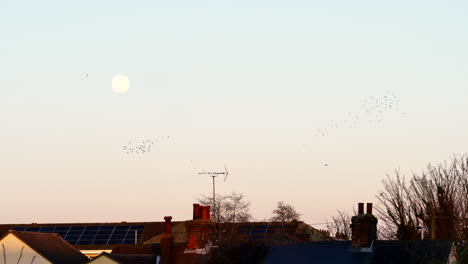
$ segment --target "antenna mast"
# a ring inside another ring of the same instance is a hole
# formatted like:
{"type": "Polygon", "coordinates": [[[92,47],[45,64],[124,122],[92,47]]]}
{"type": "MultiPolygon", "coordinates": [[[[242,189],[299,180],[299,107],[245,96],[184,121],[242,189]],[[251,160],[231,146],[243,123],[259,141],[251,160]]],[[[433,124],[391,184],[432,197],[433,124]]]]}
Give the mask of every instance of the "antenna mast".
{"type": "Polygon", "coordinates": [[[225,181],[229,173],[228,172],[227,168],[225,166],[225,171],[223,172],[208,172],[204,171],[199,173],[199,175],[207,175],[211,177],[212,177],[213,193],[213,212],[216,213],[216,203],[215,198],[216,200],[215,185],[215,178],[221,175],[224,175],[224,179],[225,181]]]}

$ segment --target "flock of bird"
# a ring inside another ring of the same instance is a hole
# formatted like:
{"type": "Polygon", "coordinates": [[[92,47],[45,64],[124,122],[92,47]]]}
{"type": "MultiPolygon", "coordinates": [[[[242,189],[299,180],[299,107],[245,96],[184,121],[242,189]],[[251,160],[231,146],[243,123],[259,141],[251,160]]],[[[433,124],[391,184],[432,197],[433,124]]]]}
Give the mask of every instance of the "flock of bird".
{"type": "MultiPolygon", "coordinates": [[[[361,111],[357,114],[349,111],[346,118],[340,122],[332,120],[330,121],[329,125],[324,128],[314,130],[313,135],[318,136],[325,136],[333,130],[343,128],[354,128],[358,125],[359,121],[366,121],[372,123],[378,123],[382,122],[390,111],[399,111],[400,101],[395,93],[388,93],[381,96],[370,96],[365,99],[361,107],[361,111]]],[[[169,139],[169,136],[164,136],[153,139],[147,139],[137,143],[130,142],[122,148],[127,155],[134,154],[143,154],[148,153],[151,151],[154,144],[169,139]]],[[[190,162],[190,167],[194,172],[199,170],[194,168],[192,159],[190,162]]],[[[328,167],[327,162],[323,166],[328,167]]],[[[203,171],[202,174],[206,174],[208,173],[203,171]]],[[[307,147],[305,144],[301,147],[307,147]]],[[[225,174],[227,175],[227,168],[225,174]]]]}
{"type": "Polygon", "coordinates": [[[155,139],[150,139],[144,140],[140,142],[132,144],[131,140],[127,145],[126,145],[122,147],[122,149],[125,153],[129,155],[132,154],[142,154],[149,153],[151,150],[153,145],[158,142],[166,140],[170,138],[170,136],[162,136],[164,137],[159,137],[155,139]]]}
{"type": "Polygon", "coordinates": [[[314,136],[325,136],[335,129],[344,128],[356,128],[359,121],[366,121],[372,123],[381,123],[384,119],[387,114],[391,111],[399,111],[400,101],[395,93],[389,93],[384,95],[375,97],[376,96],[370,96],[365,99],[363,104],[361,107],[361,111],[359,114],[348,112],[347,116],[344,120],[340,122],[332,120],[330,122],[326,127],[314,130],[313,133],[314,136]]]}
{"type": "Polygon", "coordinates": [[[361,108],[365,111],[365,113],[369,114],[373,120],[379,123],[384,119],[385,114],[392,110],[399,111],[399,105],[400,101],[398,97],[394,93],[390,93],[390,94],[378,97],[368,97],[364,102],[361,108]]]}

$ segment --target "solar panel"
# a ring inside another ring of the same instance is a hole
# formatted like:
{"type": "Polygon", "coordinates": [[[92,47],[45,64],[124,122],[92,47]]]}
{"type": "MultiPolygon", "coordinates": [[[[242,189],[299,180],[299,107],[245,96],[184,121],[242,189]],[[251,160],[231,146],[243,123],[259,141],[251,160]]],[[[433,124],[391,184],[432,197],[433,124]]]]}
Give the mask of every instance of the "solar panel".
{"type": "Polygon", "coordinates": [[[55,227],[53,226],[51,227],[42,227],[40,231],[40,232],[47,233],[55,233],[56,231],[55,232],[55,227]]]}
{"type": "Polygon", "coordinates": [[[103,231],[113,231],[115,227],[116,226],[101,226],[100,230],[103,231]]]}
{"type": "Polygon", "coordinates": [[[73,245],[99,245],[122,244],[135,244],[135,241],[140,239],[144,229],[144,225],[103,225],[101,226],[65,226],[23,227],[13,227],[12,230],[19,231],[39,232],[46,233],[56,233],[63,237],[68,242],[73,245]],[[134,236],[136,231],[136,237],[134,236]]]}
{"type": "Polygon", "coordinates": [[[250,225],[242,225],[237,227],[237,233],[242,234],[249,234],[252,228],[252,226],[250,225]]]}
{"type": "Polygon", "coordinates": [[[128,231],[129,228],[130,230],[130,226],[116,226],[115,230],[118,231],[116,230],[121,231],[128,231]]]}
{"type": "Polygon", "coordinates": [[[256,234],[258,235],[250,235],[248,239],[249,242],[262,241],[260,240],[264,239],[265,236],[264,235],[260,235],[256,234]]]}
{"type": "Polygon", "coordinates": [[[266,233],[266,229],[253,229],[251,232],[251,234],[262,234],[266,233]]]}

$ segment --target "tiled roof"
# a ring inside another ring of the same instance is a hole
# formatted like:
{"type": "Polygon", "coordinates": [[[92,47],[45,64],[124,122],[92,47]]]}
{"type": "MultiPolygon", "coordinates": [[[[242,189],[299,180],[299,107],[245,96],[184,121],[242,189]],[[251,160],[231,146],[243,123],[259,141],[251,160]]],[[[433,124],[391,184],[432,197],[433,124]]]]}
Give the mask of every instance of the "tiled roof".
{"type": "Polygon", "coordinates": [[[139,244],[141,245],[123,245],[117,246],[113,248],[111,253],[120,254],[159,254],[160,250],[159,245],[143,245],[139,244]]]}
{"type": "Polygon", "coordinates": [[[89,262],[91,263],[98,258],[103,257],[101,256],[106,256],[118,263],[121,264],[152,264],[156,263],[157,254],[129,254],[107,253],[102,253],[102,254],[91,261],[89,262]]]}
{"type": "Polygon", "coordinates": [[[354,252],[350,250],[351,246],[351,241],[330,241],[328,242],[314,242],[302,244],[294,244],[272,245],[269,250],[266,257],[259,263],[264,264],[295,263],[298,264],[306,263],[327,264],[366,264],[389,263],[407,264],[418,263],[446,263],[452,248],[452,242],[444,241],[375,241],[372,252],[354,252]]]}
{"type": "Polygon", "coordinates": [[[88,258],[58,235],[54,234],[40,233],[30,232],[10,231],[10,233],[15,236],[33,249],[42,256],[54,264],[80,264],[88,262],[88,258]]]}
{"type": "MultiPolygon", "coordinates": [[[[174,238],[174,243],[187,243],[186,231],[186,227],[185,223],[180,223],[180,224],[173,226],[171,229],[172,234],[174,238]]],[[[162,234],[160,234],[156,236],[147,241],[144,242],[144,244],[160,244],[160,241],[162,234]]]]}
{"type": "MultiPolygon", "coordinates": [[[[314,241],[326,241],[332,239],[310,226],[301,222],[288,222],[284,223],[274,222],[251,222],[247,223],[236,223],[230,224],[226,223],[220,224],[221,236],[237,242],[264,242],[272,244],[283,244],[314,241]]],[[[173,226],[171,230],[174,237],[174,243],[187,243],[185,222],[184,222],[177,225],[173,226]]],[[[145,242],[145,244],[159,244],[161,235],[161,234],[145,242]]]]}
{"type": "MultiPolygon", "coordinates": [[[[112,225],[119,226],[123,226],[134,225],[143,226],[143,230],[142,234],[138,238],[138,243],[142,243],[164,232],[165,222],[161,221],[162,222],[113,222],[91,223],[56,223],[22,224],[4,224],[0,225],[0,236],[5,235],[10,229],[16,228],[27,227],[26,231],[29,231],[30,228],[49,227],[64,227],[69,226],[74,227],[78,227],[107,226],[112,225]]],[[[77,245],[74,245],[77,249],[82,250],[94,250],[107,249],[112,248],[120,244],[101,245],[103,244],[81,244],[77,245]]],[[[173,224],[177,224],[180,222],[173,222],[173,224]]]]}

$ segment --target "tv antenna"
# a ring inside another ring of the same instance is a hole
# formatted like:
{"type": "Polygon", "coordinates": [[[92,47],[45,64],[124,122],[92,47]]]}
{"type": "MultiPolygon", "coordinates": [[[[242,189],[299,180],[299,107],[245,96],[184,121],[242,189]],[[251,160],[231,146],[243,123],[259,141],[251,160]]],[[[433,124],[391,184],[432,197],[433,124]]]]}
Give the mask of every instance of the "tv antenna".
{"type": "Polygon", "coordinates": [[[204,171],[199,173],[199,175],[207,175],[211,177],[212,177],[213,193],[213,212],[216,212],[216,205],[215,198],[216,200],[215,191],[215,178],[221,175],[224,175],[224,180],[225,182],[229,173],[226,166],[223,168],[225,168],[224,172],[213,172],[215,171],[210,172],[204,171]]]}

